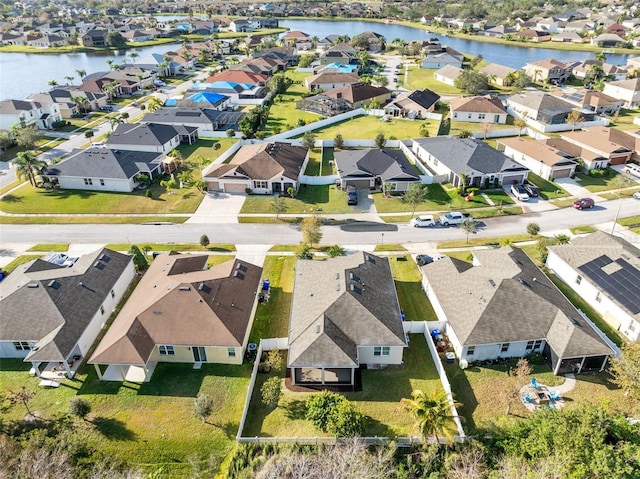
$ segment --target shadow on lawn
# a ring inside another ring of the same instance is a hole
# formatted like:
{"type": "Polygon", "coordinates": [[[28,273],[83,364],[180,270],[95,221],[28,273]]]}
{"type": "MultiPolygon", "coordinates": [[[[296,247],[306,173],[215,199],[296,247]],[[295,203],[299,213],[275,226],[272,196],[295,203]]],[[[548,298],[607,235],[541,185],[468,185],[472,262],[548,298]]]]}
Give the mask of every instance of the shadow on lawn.
{"type": "MultiPolygon", "coordinates": [[[[473,414],[478,406],[478,402],[471,385],[466,376],[465,371],[461,369],[456,365],[445,365],[446,372],[451,385],[455,400],[463,404],[457,408],[458,414],[464,418],[463,425],[466,432],[475,431],[477,427],[473,419],[473,414]]],[[[465,370],[471,373],[472,371],[481,369],[473,366],[465,370]]]]}
{"type": "Polygon", "coordinates": [[[14,204],[12,203],[19,203],[23,201],[23,197],[18,195],[12,194],[8,194],[1,198],[0,200],[2,202],[14,204]]]}
{"type": "Polygon", "coordinates": [[[99,416],[90,421],[95,427],[97,431],[107,438],[112,440],[131,441],[136,440],[137,438],[136,434],[126,427],[125,423],[115,418],[106,418],[99,416]]]}

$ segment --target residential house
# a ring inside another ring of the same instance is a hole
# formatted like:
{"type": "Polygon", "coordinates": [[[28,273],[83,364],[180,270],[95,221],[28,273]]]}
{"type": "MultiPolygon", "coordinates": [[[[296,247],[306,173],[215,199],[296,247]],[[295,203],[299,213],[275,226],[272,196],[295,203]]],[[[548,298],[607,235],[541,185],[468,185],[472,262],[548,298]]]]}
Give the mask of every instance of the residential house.
{"type": "Polygon", "coordinates": [[[233,32],[252,32],[254,29],[249,21],[246,19],[238,18],[240,19],[234,19],[230,22],[229,26],[229,30],[233,32]]]}
{"type": "Polygon", "coordinates": [[[230,98],[220,93],[205,91],[194,92],[185,94],[184,98],[177,100],[176,106],[183,107],[191,107],[211,109],[220,111],[224,111],[230,106],[230,98]]]}
{"type": "Polygon", "coordinates": [[[459,121],[479,123],[506,124],[508,115],[500,99],[494,96],[487,95],[485,96],[464,97],[452,98],[450,101],[451,118],[455,121],[459,121]]]}
{"type": "Polygon", "coordinates": [[[573,67],[572,72],[575,77],[582,80],[588,79],[592,79],[597,76],[605,78],[609,78],[617,81],[626,79],[628,74],[627,70],[614,65],[595,60],[586,60],[579,63],[573,67]]]}
{"type": "Polygon", "coordinates": [[[155,73],[151,70],[134,67],[123,67],[123,68],[107,72],[97,72],[86,76],[78,88],[83,91],[94,93],[104,93],[119,96],[125,94],[132,94],[152,85],[155,78],[155,73]],[[110,91],[112,85],[115,87],[110,91]]]}
{"type": "Polygon", "coordinates": [[[67,45],[67,39],[63,37],[56,35],[47,35],[40,37],[36,38],[27,42],[28,45],[37,48],[47,48],[58,47],[62,46],[67,45]]]}
{"type": "MultiPolygon", "coordinates": [[[[244,103],[243,100],[248,100],[263,99],[267,93],[267,87],[244,83],[240,83],[228,81],[200,82],[196,81],[193,86],[189,91],[190,93],[194,91],[201,91],[220,94],[229,98],[227,107],[231,107],[234,105],[244,103]]],[[[252,104],[256,102],[251,101],[252,104]]]]}
{"type": "Polygon", "coordinates": [[[355,109],[370,105],[376,103],[381,106],[385,104],[391,97],[392,92],[385,87],[378,87],[364,83],[356,83],[324,92],[324,95],[330,98],[343,99],[347,101],[355,109]]]}
{"type": "Polygon", "coordinates": [[[219,81],[225,81],[258,86],[266,86],[268,77],[265,75],[239,70],[226,70],[214,74],[206,79],[206,82],[211,83],[219,81]]]}
{"type": "Polygon", "coordinates": [[[70,259],[65,256],[47,256],[52,262],[41,259],[36,259],[18,267],[0,283],[0,358],[20,358],[32,363],[34,374],[50,379],[72,377],[86,356],[95,340],[126,291],[135,274],[132,257],[103,248],[65,262],[64,266],[54,259],[70,259]]]}
{"type": "MultiPolygon", "coordinates": [[[[558,97],[539,91],[528,91],[525,93],[515,94],[510,96],[507,100],[507,106],[515,111],[519,116],[546,124],[561,124],[566,123],[567,117],[575,106],[558,97]]],[[[585,121],[589,115],[583,114],[585,121]]]]}
{"type": "Polygon", "coordinates": [[[339,43],[329,48],[320,55],[320,65],[327,65],[333,63],[352,64],[357,63],[357,56],[358,50],[354,48],[347,43],[339,43]]]}
{"type": "Polygon", "coordinates": [[[309,159],[309,150],[304,147],[281,142],[266,142],[242,146],[228,163],[222,164],[212,164],[204,170],[203,177],[207,182],[209,191],[220,191],[228,193],[243,193],[247,190],[257,194],[286,194],[289,189],[299,190],[301,176],[304,172],[309,159]]]}
{"type": "Polygon", "coordinates": [[[296,108],[300,110],[312,112],[326,117],[330,117],[353,110],[352,105],[346,100],[342,98],[331,98],[325,95],[321,94],[304,98],[296,103],[296,108]]]}
{"type": "Polygon", "coordinates": [[[383,184],[390,184],[393,192],[401,193],[406,191],[410,184],[421,181],[418,171],[409,161],[401,150],[381,149],[371,149],[369,150],[342,150],[334,152],[334,162],[340,181],[340,185],[342,189],[352,186],[358,189],[379,190],[383,184]]]}
{"type": "Polygon", "coordinates": [[[594,90],[581,89],[572,91],[558,90],[550,93],[570,103],[581,110],[591,111],[601,115],[612,115],[622,107],[622,101],[614,98],[601,92],[594,90]]]}
{"type": "Polygon", "coordinates": [[[89,363],[93,364],[100,380],[141,382],[150,380],[154,369],[158,362],[193,363],[196,368],[205,363],[242,364],[258,301],[262,268],[245,261],[235,259],[207,268],[208,255],[181,254],[170,252],[160,255],[154,260],[90,358],[89,363]]]}
{"type": "Polygon", "coordinates": [[[569,78],[571,74],[571,70],[566,63],[553,59],[546,59],[538,61],[526,63],[524,69],[527,75],[535,82],[542,81],[553,82],[562,82],[569,78]]]}
{"type": "Polygon", "coordinates": [[[396,97],[384,107],[385,115],[413,119],[425,119],[427,115],[435,110],[437,103],[441,98],[438,94],[428,89],[418,90],[402,93],[396,97]]]}
{"type": "Polygon", "coordinates": [[[154,39],[155,35],[151,32],[146,30],[128,30],[130,31],[123,32],[122,35],[126,40],[127,42],[136,43],[148,42],[154,39]]]}
{"type": "Polygon", "coordinates": [[[130,192],[141,183],[137,180],[138,174],[144,174],[153,179],[164,171],[165,154],[130,150],[114,150],[103,147],[92,147],[87,149],[71,151],[68,158],[59,163],[47,166],[41,175],[44,181],[58,184],[60,188],[101,191],[130,192]]]}
{"type": "Polygon", "coordinates": [[[462,68],[451,65],[447,65],[434,72],[434,77],[436,80],[449,85],[454,86],[456,78],[462,74],[463,70],[462,68]]]}
{"type": "Polygon", "coordinates": [[[602,371],[614,350],[601,338],[602,333],[585,318],[521,249],[506,246],[498,249],[473,251],[473,264],[449,257],[421,267],[423,278],[423,288],[431,302],[439,320],[446,322],[445,330],[457,357],[468,362],[506,358],[519,358],[540,352],[556,375],[589,371],[602,371]]]}
{"type": "Polygon", "coordinates": [[[107,46],[107,36],[109,31],[105,29],[95,28],[90,30],[89,30],[80,37],[80,41],[82,46],[89,47],[103,47],[107,46]]]}
{"type": "Polygon", "coordinates": [[[625,239],[598,231],[584,237],[576,237],[568,244],[549,247],[546,266],[595,310],[611,327],[625,335],[631,341],[640,341],[640,250],[625,239]]]}
{"type": "Polygon", "coordinates": [[[269,77],[285,69],[287,64],[284,60],[261,57],[260,58],[246,59],[239,64],[232,67],[233,70],[238,70],[251,72],[253,73],[265,75],[269,77]]]}
{"type": "Polygon", "coordinates": [[[222,111],[206,108],[184,107],[163,107],[154,112],[146,113],[141,122],[171,125],[179,132],[182,143],[189,143],[190,139],[194,134],[194,129],[197,130],[197,137],[209,137],[216,136],[220,136],[220,132],[224,132],[228,130],[238,130],[240,120],[245,116],[245,112],[235,111],[222,111]]]}
{"type": "MultiPolygon", "coordinates": [[[[597,158],[606,158],[608,165],[619,165],[627,163],[633,156],[637,155],[640,150],[640,138],[614,128],[601,126],[594,126],[577,131],[565,132],[560,135],[562,139],[582,148],[581,158],[586,155],[585,150],[588,150],[591,154],[586,156],[591,156],[597,158]]],[[[599,167],[603,167],[601,161],[599,167]]]]}
{"type": "Polygon", "coordinates": [[[497,144],[499,150],[504,152],[504,154],[526,167],[531,171],[543,178],[550,181],[559,178],[564,178],[574,176],[578,164],[576,158],[565,152],[547,144],[544,140],[532,140],[527,138],[517,137],[498,139],[497,144]]]}
{"type": "Polygon", "coordinates": [[[304,81],[307,89],[312,92],[318,90],[327,91],[360,82],[361,80],[357,73],[339,73],[329,70],[317,74],[306,77],[304,81]]]}
{"type": "Polygon", "coordinates": [[[402,364],[403,351],[407,344],[401,318],[401,312],[388,259],[361,252],[353,254],[321,261],[311,261],[299,260],[296,264],[295,276],[289,326],[287,366],[291,371],[292,383],[298,385],[337,386],[355,386],[361,367],[375,368],[402,364]]]}
{"type": "Polygon", "coordinates": [[[559,21],[552,17],[548,17],[543,19],[538,20],[536,24],[536,29],[547,32],[553,34],[558,32],[559,21]]]}
{"type": "Polygon", "coordinates": [[[640,105],[640,78],[635,78],[626,80],[609,82],[605,83],[603,91],[606,94],[612,97],[623,101],[623,107],[631,109],[638,108],[640,105]]]}
{"type": "Polygon", "coordinates": [[[536,43],[550,41],[552,37],[550,33],[546,31],[542,30],[538,30],[529,28],[519,30],[514,36],[515,37],[522,40],[536,43]]]}
{"type": "Polygon", "coordinates": [[[620,47],[627,43],[625,39],[614,33],[604,33],[590,39],[591,45],[596,45],[600,47],[620,47]]]}
{"type": "Polygon", "coordinates": [[[550,38],[554,42],[567,43],[583,44],[586,40],[584,35],[577,31],[565,31],[554,35],[550,38]]]}
{"type": "Polygon", "coordinates": [[[62,120],[59,104],[55,103],[43,104],[37,101],[14,100],[8,99],[0,101],[0,130],[8,130],[14,125],[20,125],[23,121],[25,125],[34,125],[41,130],[51,129],[55,123],[62,120]]]}
{"type": "Polygon", "coordinates": [[[273,47],[261,50],[253,54],[253,58],[266,58],[279,60],[288,66],[294,66],[298,64],[299,60],[299,56],[296,51],[294,47],[289,47],[283,46],[281,47],[273,47]]]}
{"type": "Polygon", "coordinates": [[[384,50],[385,46],[385,40],[384,36],[375,32],[371,31],[367,31],[362,33],[354,36],[366,38],[368,42],[368,46],[365,50],[371,53],[376,53],[384,50]]]}
{"type": "Polygon", "coordinates": [[[418,159],[430,170],[434,172],[434,176],[445,176],[446,180],[456,186],[462,186],[462,177],[466,178],[467,186],[481,187],[488,183],[495,183],[509,186],[515,183],[523,183],[527,178],[529,169],[514,161],[503,153],[498,151],[481,141],[473,138],[462,138],[451,136],[440,136],[436,137],[412,139],[411,150],[418,159]]]}
{"type": "Polygon", "coordinates": [[[484,73],[486,75],[490,82],[500,86],[510,86],[513,81],[515,75],[517,71],[513,68],[495,63],[492,63],[480,70],[480,73],[484,73]]]}
{"type": "MultiPolygon", "coordinates": [[[[105,147],[115,150],[128,150],[161,153],[167,155],[179,145],[181,136],[175,127],[169,125],[150,123],[124,123],[118,125],[106,141],[105,147]]],[[[197,130],[193,129],[192,135],[188,138],[192,140],[189,144],[193,143],[197,138],[197,130]]]]}
{"type": "Polygon", "coordinates": [[[94,110],[98,110],[100,106],[106,105],[108,98],[106,94],[87,92],[75,89],[77,87],[58,87],[48,92],[35,94],[29,96],[27,101],[35,101],[47,107],[53,103],[57,103],[60,110],[60,114],[63,119],[69,119],[79,114],[85,113],[94,110]]]}
{"type": "Polygon", "coordinates": [[[445,66],[453,66],[458,68],[462,68],[462,60],[448,53],[440,53],[436,54],[427,56],[422,59],[422,69],[439,69],[445,66]]]}
{"type": "Polygon", "coordinates": [[[498,25],[484,30],[479,34],[486,36],[494,38],[503,38],[507,35],[512,35],[516,33],[516,29],[514,27],[505,25],[498,25]]]}

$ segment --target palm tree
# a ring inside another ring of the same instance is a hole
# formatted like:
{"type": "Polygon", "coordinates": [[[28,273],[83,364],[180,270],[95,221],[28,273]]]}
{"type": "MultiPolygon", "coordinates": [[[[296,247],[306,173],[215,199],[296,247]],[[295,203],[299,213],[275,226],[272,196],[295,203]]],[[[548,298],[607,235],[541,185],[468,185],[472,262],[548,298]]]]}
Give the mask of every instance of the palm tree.
{"type": "Polygon", "coordinates": [[[108,59],[106,62],[110,70],[114,70],[118,67],[117,66],[114,60],[108,59]]]}
{"type": "Polygon", "coordinates": [[[78,76],[80,81],[86,76],[86,70],[81,69],[77,69],[76,72],[78,76]]]}
{"type": "Polygon", "coordinates": [[[159,98],[155,97],[151,97],[147,104],[147,110],[150,112],[154,112],[156,111],[163,106],[163,103],[159,98]]]}
{"type": "Polygon", "coordinates": [[[114,117],[109,120],[111,127],[111,131],[114,131],[115,127],[119,124],[123,123],[125,121],[120,117],[114,117]]]}
{"type": "Polygon", "coordinates": [[[89,106],[89,101],[86,97],[82,96],[72,96],[71,99],[76,105],[81,113],[82,113],[86,112],[86,108],[88,104],[89,106]]]}
{"type": "MultiPolygon", "coordinates": [[[[453,444],[453,438],[458,431],[454,416],[452,412],[447,393],[442,390],[426,393],[421,390],[412,390],[412,399],[403,398],[401,401],[402,406],[413,414],[417,421],[416,428],[420,430],[423,438],[435,437],[436,439],[445,438],[449,444],[453,444]]],[[[454,401],[456,407],[461,405],[454,401]]]]}
{"type": "Polygon", "coordinates": [[[58,85],[57,81],[55,80],[50,80],[48,83],[48,85],[54,87],[58,85]]]}
{"type": "Polygon", "coordinates": [[[135,59],[139,57],[139,54],[134,51],[131,51],[128,56],[132,59],[133,63],[135,64],[135,59]]]}
{"type": "Polygon", "coordinates": [[[13,162],[16,166],[16,174],[19,179],[28,179],[31,185],[34,187],[36,186],[36,181],[35,179],[41,169],[46,166],[46,162],[37,158],[32,151],[25,151],[17,153],[17,159],[13,162]]]}
{"type": "Polygon", "coordinates": [[[534,83],[538,81],[540,79],[542,79],[542,71],[538,69],[537,68],[534,72],[534,83]]]}
{"type": "Polygon", "coordinates": [[[67,80],[67,85],[71,85],[72,80],[73,82],[74,77],[72,76],[64,76],[65,80],[67,80]]]}
{"type": "Polygon", "coordinates": [[[518,136],[521,136],[522,130],[523,129],[527,127],[527,125],[526,118],[527,118],[526,114],[519,118],[517,116],[514,120],[514,126],[519,129],[518,130],[518,136]]]}

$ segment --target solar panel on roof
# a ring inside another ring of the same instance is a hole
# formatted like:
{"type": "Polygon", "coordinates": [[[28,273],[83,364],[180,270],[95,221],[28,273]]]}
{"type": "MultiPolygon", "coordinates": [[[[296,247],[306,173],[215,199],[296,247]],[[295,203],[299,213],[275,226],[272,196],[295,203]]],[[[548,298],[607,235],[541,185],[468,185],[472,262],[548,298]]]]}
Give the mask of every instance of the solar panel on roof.
{"type": "Polygon", "coordinates": [[[196,117],[200,116],[200,112],[193,112],[179,111],[175,113],[176,116],[189,117],[196,117]]]}
{"type": "Polygon", "coordinates": [[[623,259],[619,258],[615,260],[620,269],[608,275],[602,268],[607,265],[613,262],[609,257],[603,255],[579,267],[578,270],[594,281],[599,288],[612,297],[626,309],[633,314],[640,313],[640,271],[623,259]]]}

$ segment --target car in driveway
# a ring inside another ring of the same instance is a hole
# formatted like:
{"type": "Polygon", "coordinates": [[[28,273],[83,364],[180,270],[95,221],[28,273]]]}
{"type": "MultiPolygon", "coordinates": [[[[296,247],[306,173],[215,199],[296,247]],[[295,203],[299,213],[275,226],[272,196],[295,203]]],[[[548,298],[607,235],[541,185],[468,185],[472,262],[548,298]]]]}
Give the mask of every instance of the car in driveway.
{"type": "Polygon", "coordinates": [[[446,257],[445,255],[438,255],[434,257],[424,254],[420,254],[416,256],[416,262],[419,266],[423,266],[427,264],[433,263],[434,261],[438,261],[446,257]]]}
{"type": "Polygon", "coordinates": [[[582,198],[577,200],[573,203],[573,207],[580,210],[593,208],[594,204],[595,204],[593,199],[589,198],[582,198]]]}
{"type": "Polygon", "coordinates": [[[537,187],[531,184],[527,183],[526,182],[523,186],[530,198],[535,198],[539,196],[539,191],[537,187]]]}
{"type": "Polygon", "coordinates": [[[100,106],[99,109],[100,111],[111,112],[115,109],[114,108],[113,105],[102,105],[104,106],[100,106]]]}
{"type": "Polygon", "coordinates": [[[516,183],[511,186],[511,192],[517,200],[522,201],[527,201],[529,200],[529,196],[526,190],[523,185],[519,184],[516,183]]]}
{"type": "Polygon", "coordinates": [[[423,215],[412,219],[411,218],[410,225],[414,227],[431,227],[436,225],[435,218],[431,215],[423,215]]]}
{"type": "Polygon", "coordinates": [[[636,177],[640,177],[640,165],[629,163],[623,167],[622,172],[625,173],[636,176],[636,177]]]}
{"type": "Polygon", "coordinates": [[[350,205],[357,205],[358,203],[358,197],[356,188],[353,186],[348,186],[347,189],[347,204],[350,205]]]}

